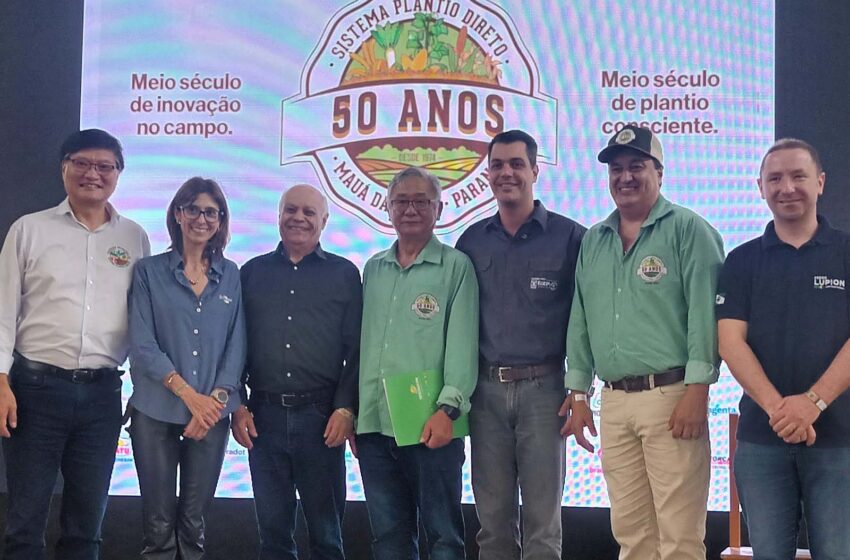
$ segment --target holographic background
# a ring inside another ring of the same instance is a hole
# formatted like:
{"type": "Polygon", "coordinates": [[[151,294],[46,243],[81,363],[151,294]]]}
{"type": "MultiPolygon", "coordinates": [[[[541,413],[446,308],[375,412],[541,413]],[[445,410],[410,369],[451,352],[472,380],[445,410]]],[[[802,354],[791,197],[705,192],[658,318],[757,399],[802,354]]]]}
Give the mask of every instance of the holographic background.
{"type": "MultiPolygon", "coordinates": [[[[280,166],[280,117],[282,100],[299,94],[301,73],[327,25],[347,2],[326,0],[259,0],[248,4],[211,0],[205,2],[90,0],[85,3],[81,126],[105,128],[123,140],[127,165],[112,201],[121,212],[142,224],[149,233],[155,253],[167,248],[164,210],[180,183],[197,174],[216,179],[227,192],[232,218],[228,256],[240,264],[252,256],[272,250],[278,241],[277,204],[283,187],[299,182],[319,183],[315,168],[306,162],[280,166]],[[203,76],[238,76],[243,83],[238,91],[214,92],[201,97],[239,99],[242,108],[238,113],[197,120],[229,123],[232,134],[206,138],[195,136],[137,136],[137,122],[164,119],[129,111],[136,97],[189,99],[182,91],[134,91],[130,86],[132,73],[192,77],[196,72],[203,76]]],[[[708,98],[708,111],[653,112],[652,119],[687,120],[695,116],[713,121],[717,134],[661,135],[666,155],[663,193],[671,200],[698,211],[723,234],[727,251],[759,234],[770,217],[754,183],[761,155],[774,138],[774,6],[772,1],[701,0],[687,3],[655,0],[641,3],[619,0],[516,0],[496,2],[539,69],[540,91],[558,100],[557,122],[550,123],[557,145],[556,164],[542,164],[534,192],[547,206],[588,226],[604,218],[614,208],[606,187],[606,169],[595,158],[608,137],[601,129],[603,121],[642,120],[638,111],[612,111],[613,97],[680,96],[691,93],[708,98]],[[721,77],[717,88],[602,88],[602,71],[656,75],[697,73],[704,69],[721,77]]],[[[728,510],[727,413],[735,410],[741,391],[724,368],[720,381],[712,390],[711,423],[713,466],[709,509],[728,510]]],[[[371,254],[388,246],[392,240],[333,202],[330,221],[322,240],[324,248],[346,256],[361,266],[371,254]]],[[[568,443],[568,469],[563,503],[568,506],[607,507],[608,503],[598,457],[568,443]]],[[[251,487],[245,450],[230,441],[217,496],[251,497],[251,487]]],[[[133,496],[139,493],[128,435],[123,431],[110,493],[133,496]]],[[[348,454],[349,500],[364,499],[356,461],[348,454]]],[[[473,502],[468,465],[464,472],[464,501],[473,502]]],[[[317,126],[331,126],[328,116],[316,116],[317,126]]],[[[460,231],[443,235],[443,242],[454,243],[460,231]]],[[[506,128],[523,128],[523,122],[506,122],[506,128]]],[[[125,398],[132,391],[127,375],[125,398]]]]}

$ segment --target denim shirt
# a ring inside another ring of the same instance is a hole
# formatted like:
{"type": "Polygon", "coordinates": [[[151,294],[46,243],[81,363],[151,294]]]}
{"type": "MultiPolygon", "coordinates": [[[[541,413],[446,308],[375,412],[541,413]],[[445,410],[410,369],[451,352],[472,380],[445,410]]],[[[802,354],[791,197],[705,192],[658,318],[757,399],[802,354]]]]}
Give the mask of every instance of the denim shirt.
{"type": "Polygon", "coordinates": [[[182,255],[173,251],[140,260],[135,269],[129,305],[130,355],[131,376],[134,388],[130,403],[141,412],[159,421],[184,424],[189,422],[191,415],[185,404],[162,383],[171,372],[176,370],[198,393],[209,395],[215,387],[230,391],[229,405],[222,411],[222,417],[233,411],[240,403],[237,389],[246,357],[246,341],[239,272],[236,264],[224,258],[213,261],[207,274],[209,281],[200,297],[196,295],[184,273],[182,255]]]}

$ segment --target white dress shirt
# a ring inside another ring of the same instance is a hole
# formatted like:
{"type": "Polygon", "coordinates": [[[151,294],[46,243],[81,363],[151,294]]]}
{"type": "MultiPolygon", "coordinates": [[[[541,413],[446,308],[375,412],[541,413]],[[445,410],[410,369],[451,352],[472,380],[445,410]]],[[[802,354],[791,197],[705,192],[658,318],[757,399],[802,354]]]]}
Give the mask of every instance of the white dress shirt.
{"type": "Polygon", "coordinates": [[[150,254],[149,239],[140,225],[119,215],[112,205],[108,204],[109,221],[92,232],[75,218],[67,198],[56,207],[21,217],[11,226],[0,254],[0,373],[8,373],[12,365],[14,349],[29,359],[67,369],[117,367],[126,360],[128,349],[128,291],[131,285],[133,266],[137,260],[150,254]]]}

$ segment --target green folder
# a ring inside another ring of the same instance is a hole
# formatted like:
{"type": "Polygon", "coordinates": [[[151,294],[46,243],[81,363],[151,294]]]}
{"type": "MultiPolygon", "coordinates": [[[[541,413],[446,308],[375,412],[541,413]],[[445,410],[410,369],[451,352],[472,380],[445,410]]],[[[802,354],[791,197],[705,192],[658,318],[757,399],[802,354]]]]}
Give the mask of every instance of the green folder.
{"type": "MultiPolygon", "coordinates": [[[[419,445],[424,425],[437,409],[436,401],[444,385],[442,373],[434,370],[392,375],[383,379],[383,384],[394,434],[398,446],[419,445]]],[[[469,433],[468,415],[463,413],[453,424],[453,438],[466,437],[469,433]]]]}

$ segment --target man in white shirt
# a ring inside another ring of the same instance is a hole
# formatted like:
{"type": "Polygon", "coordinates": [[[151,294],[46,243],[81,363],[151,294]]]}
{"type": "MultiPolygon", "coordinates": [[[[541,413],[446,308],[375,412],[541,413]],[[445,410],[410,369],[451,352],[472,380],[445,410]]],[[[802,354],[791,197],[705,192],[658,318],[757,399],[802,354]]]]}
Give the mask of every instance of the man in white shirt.
{"type": "Polygon", "coordinates": [[[101,529],[121,422],[121,372],[117,369],[127,357],[127,296],[134,262],[151,252],[147,236],[141,226],[119,215],[109,201],[124,165],[121,143],[103,130],[90,129],[70,134],[61,147],[61,171],[67,198],[56,207],[21,217],[11,226],[0,254],[0,435],[3,439],[8,485],[8,508],[3,557],[9,560],[37,560],[45,558],[44,535],[52,492],[60,468],[65,481],[60,519],[61,531],[56,558],[96,560],[99,553],[101,529]]]}

